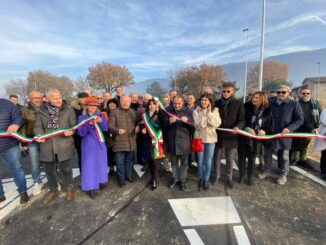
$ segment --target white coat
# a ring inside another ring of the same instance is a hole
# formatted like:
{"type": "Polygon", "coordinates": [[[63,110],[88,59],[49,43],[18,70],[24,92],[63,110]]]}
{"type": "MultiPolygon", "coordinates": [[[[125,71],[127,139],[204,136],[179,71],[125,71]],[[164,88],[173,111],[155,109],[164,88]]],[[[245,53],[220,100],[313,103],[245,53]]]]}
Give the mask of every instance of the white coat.
{"type": "MultiPolygon", "coordinates": [[[[326,109],[323,109],[323,110],[320,116],[320,121],[319,134],[324,135],[326,135],[326,109]]],[[[317,137],[314,147],[314,151],[321,151],[326,149],[326,140],[318,138],[317,137]]]]}

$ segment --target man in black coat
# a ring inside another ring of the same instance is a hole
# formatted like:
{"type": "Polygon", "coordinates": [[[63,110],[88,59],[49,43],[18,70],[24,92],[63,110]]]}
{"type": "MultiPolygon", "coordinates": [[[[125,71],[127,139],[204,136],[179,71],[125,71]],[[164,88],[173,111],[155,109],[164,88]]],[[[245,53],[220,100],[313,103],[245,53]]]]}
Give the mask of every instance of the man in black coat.
{"type": "MultiPolygon", "coordinates": [[[[215,101],[215,105],[219,110],[220,116],[222,121],[221,128],[225,128],[238,130],[243,128],[245,124],[244,114],[244,110],[242,102],[234,97],[235,87],[233,83],[228,82],[223,84],[222,89],[222,96],[220,100],[215,101]]],[[[229,188],[233,188],[232,176],[233,170],[233,163],[235,156],[237,152],[238,142],[238,137],[236,134],[224,132],[217,130],[218,137],[218,141],[216,144],[214,156],[214,175],[213,179],[212,184],[215,184],[221,176],[220,166],[222,153],[223,148],[225,150],[226,164],[226,174],[227,178],[226,183],[229,188]]]]}
{"type": "MultiPolygon", "coordinates": [[[[321,108],[319,102],[312,97],[312,91],[307,87],[300,89],[298,101],[302,109],[304,117],[304,121],[303,125],[299,127],[296,131],[297,132],[318,133],[319,123],[319,116],[321,112],[321,108]]],[[[292,149],[291,147],[292,153],[291,158],[292,162],[298,162],[299,164],[306,165],[307,163],[306,161],[309,145],[311,141],[311,138],[294,138],[292,144],[292,149]]]]}
{"type": "Polygon", "coordinates": [[[190,148],[191,131],[193,122],[193,118],[191,112],[187,108],[183,106],[183,98],[180,96],[176,96],[173,101],[174,108],[170,112],[180,118],[178,121],[175,117],[166,117],[165,122],[168,126],[168,151],[171,157],[172,173],[172,179],[171,183],[169,187],[172,188],[179,182],[181,191],[186,189],[185,183],[187,175],[188,163],[188,156],[191,151],[190,148]],[[179,160],[180,162],[180,168],[179,165],[179,160]]]}

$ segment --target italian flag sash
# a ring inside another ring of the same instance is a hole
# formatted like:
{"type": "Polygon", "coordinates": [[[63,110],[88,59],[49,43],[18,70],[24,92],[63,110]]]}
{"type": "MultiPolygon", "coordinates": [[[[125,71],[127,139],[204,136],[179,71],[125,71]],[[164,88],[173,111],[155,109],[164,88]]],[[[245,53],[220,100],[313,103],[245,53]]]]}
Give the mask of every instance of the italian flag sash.
{"type": "Polygon", "coordinates": [[[164,155],[163,146],[162,130],[160,128],[157,132],[154,128],[150,121],[150,118],[148,114],[147,113],[143,113],[142,116],[142,120],[149,134],[152,139],[152,142],[154,154],[154,159],[159,159],[167,157],[164,155]]]}

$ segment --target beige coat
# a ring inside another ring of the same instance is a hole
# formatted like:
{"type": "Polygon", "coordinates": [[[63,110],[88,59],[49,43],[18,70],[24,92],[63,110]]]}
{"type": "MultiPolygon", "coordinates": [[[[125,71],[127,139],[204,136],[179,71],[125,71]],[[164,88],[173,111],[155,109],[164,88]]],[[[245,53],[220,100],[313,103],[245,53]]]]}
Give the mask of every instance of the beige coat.
{"type": "Polygon", "coordinates": [[[210,112],[207,114],[205,109],[199,112],[198,112],[196,108],[193,112],[193,114],[195,129],[194,138],[201,138],[203,143],[216,143],[218,139],[217,140],[216,128],[218,128],[219,127],[221,123],[221,119],[219,113],[218,108],[215,108],[214,111],[210,112]]]}
{"type": "Polygon", "coordinates": [[[127,110],[119,108],[116,109],[111,111],[109,118],[108,124],[109,126],[109,132],[115,134],[115,138],[113,148],[113,152],[130,151],[132,151],[136,149],[136,136],[135,132],[136,122],[136,113],[133,109],[129,108],[128,110],[127,110]],[[123,129],[126,130],[126,133],[122,135],[118,135],[119,129],[123,129]]]}

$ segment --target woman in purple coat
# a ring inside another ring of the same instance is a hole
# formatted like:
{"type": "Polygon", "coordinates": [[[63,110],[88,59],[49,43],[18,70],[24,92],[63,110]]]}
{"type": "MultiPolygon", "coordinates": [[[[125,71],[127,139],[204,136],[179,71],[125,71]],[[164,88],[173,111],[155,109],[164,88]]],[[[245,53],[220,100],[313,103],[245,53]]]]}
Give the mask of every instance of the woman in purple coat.
{"type": "Polygon", "coordinates": [[[88,97],[86,100],[86,104],[87,108],[84,114],[78,117],[78,123],[94,115],[98,116],[97,118],[82,126],[78,130],[78,134],[82,137],[81,148],[82,157],[81,162],[81,189],[86,192],[92,198],[94,198],[96,194],[96,190],[101,189],[108,180],[107,152],[105,142],[100,142],[97,136],[95,128],[95,123],[98,123],[102,131],[107,131],[108,127],[107,122],[105,116],[101,114],[97,108],[99,104],[97,102],[95,97],[88,97]]]}

